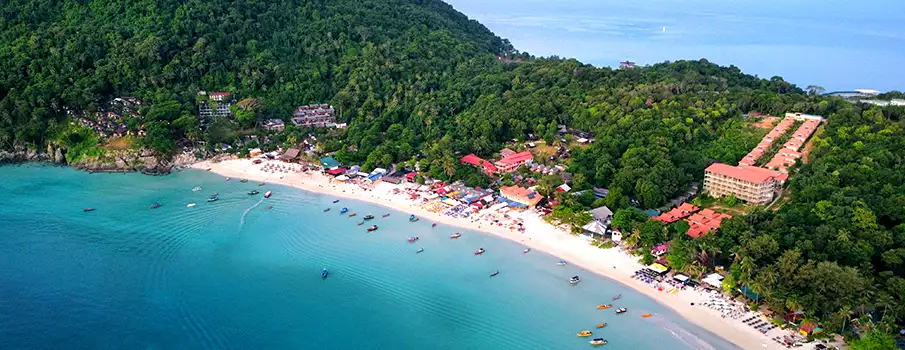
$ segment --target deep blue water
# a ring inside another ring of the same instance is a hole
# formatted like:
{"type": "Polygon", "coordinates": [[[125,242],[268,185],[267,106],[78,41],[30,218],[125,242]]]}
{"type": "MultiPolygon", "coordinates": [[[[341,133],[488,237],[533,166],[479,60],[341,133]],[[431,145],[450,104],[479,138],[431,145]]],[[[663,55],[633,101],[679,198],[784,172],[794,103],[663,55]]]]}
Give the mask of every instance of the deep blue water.
{"type": "Polygon", "coordinates": [[[574,334],[604,321],[610,325],[594,334],[608,339],[614,349],[726,349],[734,346],[684,320],[666,308],[617,283],[570,266],[556,267],[557,258],[537,252],[523,255],[521,245],[466,230],[458,241],[447,238],[455,229],[442,225],[432,228],[427,220],[411,224],[406,214],[347,199],[332,205],[333,198],[285,187],[230,181],[206,172],[189,171],[159,178],[134,174],[91,174],[53,166],[28,165],[0,167],[0,285],[0,349],[285,349],[316,348],[351,349],[578,349],[590,347],[585,339],[574,334]],[[373,213],[381,230],[370,234],[337,211],[342,205],[361,215],[373,213]],[[629,307],[628,315],[615,316],[611,310],[599,311],[594,306],[622,293],[617,306],[629,307]],[[246,194],[250,189],[274,190],[274,196],[268,200],[246,194]],[[583,276],[583,283],[570,288],[567,277],[577,274],[583,276]],[[220,192],[221,200],[212,204],[204,201],[211,192],[220,192]],[[409,234],[422,237],[415,245],[405,242],[409,234]],[[329,279],[320,279],[320,268],[329,267],[329,279]],[[471,255],[480,246],[488,251],[482,256],[471,255]],[[640,312],[653,312],[656,317],[641,319],[640,312]],[[164,206],[153,210],[147,207],[158,200],[164,206]],[[491,279],[487,275],[498,268],[502,274],[491,279]],[[85,207],[97,208],[95,212],[83,213],[85,207]],[[426,251],[415,255],[418,246],[426,251]]]}
{"type": "Polygon", "coordinates": [[[778,75],[803,88],[811,84],[821,85],[829,91],[861,88],[905,90],[905,70],[901,69],[905,58],[905,2],[898,0],[868,0],[862,1],[828,0],[821,1],[671,0],[615,1],[558,0],[444,0],[468,16],[479,21],[499,36],[510,39],[516,48],[536,55],[570,57],[599,66],[618,66],[620,61],[629,60],[642,64],[650,64],[671,60],[706,58],[722,65],[736,65],[745,72],[767,78],[778,75]]]}

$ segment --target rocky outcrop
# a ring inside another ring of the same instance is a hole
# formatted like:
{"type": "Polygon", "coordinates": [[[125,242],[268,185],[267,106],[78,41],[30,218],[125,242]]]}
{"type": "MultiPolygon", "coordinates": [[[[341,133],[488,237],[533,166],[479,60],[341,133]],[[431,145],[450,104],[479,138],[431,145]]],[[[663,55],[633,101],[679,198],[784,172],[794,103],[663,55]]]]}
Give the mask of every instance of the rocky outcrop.
{"type": "Polygon", "coordinates": [[[155,175],[169,174],[175,167],[182,167],[190,165],[198,161],[192,154],[179,154],[170,159],[159,158],[150,151],[140,150],[107,151],[102,156],[94,157],[84,157],[68,164],[66,157],[66,149],[49,144],[44,152],[40,152],[30,149],[19,149],[12,151],[0,151],[0,163],[13,163],[35,161],[45,161],[68,165],[73,168],[93,172],[140,172],[144,174],[155,175]]]}

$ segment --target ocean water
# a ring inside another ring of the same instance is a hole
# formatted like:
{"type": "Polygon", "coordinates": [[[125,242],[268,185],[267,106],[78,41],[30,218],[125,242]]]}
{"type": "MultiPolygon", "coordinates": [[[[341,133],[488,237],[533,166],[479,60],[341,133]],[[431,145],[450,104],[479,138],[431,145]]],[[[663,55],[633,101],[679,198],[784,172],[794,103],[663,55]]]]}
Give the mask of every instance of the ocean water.
{"type": "Polygon", "coordinates": [[[575,333],[588,328],[616,349],[731,349],[735,346],[685,320],[667,308],[611,280],[593,275],[573,266],[555,266],[557,258],[540,252],[523,253],[520,244],[466,230],[458,241],[447,238],[458,229],[442,225],[432,228],[428,219],[409,224],[407,214],[347,199],[332,205],[333,198],[286,187],[229,181],[208,172],[187,171],[159,178],[134,174],[90,174],[51,165],[0,166],[0,289],[0,349],[254,349],[579,349],[591,347],[575,333]],[[612,310],[596,310],[594,305],[609,302],[616,293],[624,296],[613,304],[630,309],[627,314],[616,316],[612,310]],[[379,230],[368,234],[357,222],[367,213],[375,215],[379,230]],[[270,200],[245,193],[253,189],[274,191],[270,200]],[[343,205],[360,215],[355,219],[337,213],[343,205]],[[582,284],[569,286],[568,277],[582,275],[582,284]],[[218,191],[222,200],[207,204],[206,197],[218,191]],[[419,235],[420,242],[406,243],[408,235],[419,235]],[[323,266],[331,271],[328,279],[319,277],[323,266]],[[481,246],[488,251],[480,257],[471,253],[481,246]],[[496,278],[487,277],[494,269],[502,272],[496,278]],[[609,323],[603,330],[594,329],[599,322],[609,323]],[[153,202],[161,202],[162,208],[148,209],[153,202]],[[194,186],[204,186],[201,192],[191,192],[194,186]],[[641,312],[656,314],[643,320],[641,312]],[[98,208],[93,212],[82,212],[85,207],[98,208]]]}

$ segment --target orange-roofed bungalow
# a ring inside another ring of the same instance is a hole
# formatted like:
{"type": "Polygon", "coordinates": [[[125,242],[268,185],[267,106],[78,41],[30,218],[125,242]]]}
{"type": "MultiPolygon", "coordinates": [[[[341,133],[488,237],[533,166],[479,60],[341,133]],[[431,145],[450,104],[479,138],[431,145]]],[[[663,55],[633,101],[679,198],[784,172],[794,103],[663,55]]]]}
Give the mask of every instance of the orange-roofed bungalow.
{"type": "Polygon", "coordinates": [[[511,201],[522,204],[529,208],[535,207],[544,197],[533,190],[517,186],[503,186],[500,190],[501,196],[511,201]]]}

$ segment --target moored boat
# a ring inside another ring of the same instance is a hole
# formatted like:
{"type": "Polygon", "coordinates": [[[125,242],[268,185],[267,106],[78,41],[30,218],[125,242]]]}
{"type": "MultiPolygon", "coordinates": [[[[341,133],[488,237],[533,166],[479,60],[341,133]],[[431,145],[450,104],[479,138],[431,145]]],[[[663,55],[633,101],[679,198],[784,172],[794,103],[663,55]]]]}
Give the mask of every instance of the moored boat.
{"type": "Polygon", "coordinates": [[[219,200],[219,198],[215,196],[212,196],[207,199],[207,202],[214,202],[218,200],[219,200]]]}
{"type": "Polygon", "coordinates": [[[437,224],[436,223],[432,223],[432,227],[431,225],[432,229],[434,226],[435,228],[437,224]]]}
{"type": "Polygon", "coordinates": [[[91,212],[97,210],[94,208],[85,208],[84,207],[83,212],[91,212]]]}
{"type": "Polygon", "coordinates": [[[603,304],[601,305],[597,305],[597,309],[608,309],[612,307],[612,305],[610,304],[603,304]]]}
{"type": "Polygon", "coordinates": [[[619,295],[614,296],[613,295],[612,300],[617,300],[621,298],[622,296],[620,293],[619,295]]]}
{"type": "Polygon", "coordinates": [[[189,208],[197,206],[196,205],[196,203],[191,203],[187,204],[188,209],[189,208]]]}
{"type": "Polygon", "coordinates": [[[406,240],[410,243],[412,243],[418,241],[420,238],[417,236],[411,236],[406,240]]]}
{"type": "Polygon", "coordinates": [[[321,273],[322,279],[326,279],[328,276],[328,270],[325,268],[323,268],[321,273]]]}
{"type": "Polygon", "coordinates": [[[272,194],[272,191],[268,191],[264,194],[264,198],[270,198],[272,194]]]}
{"type": "Polygon", "coordinates": [[[588,337],[592,335],[593,333],[589,330],[583,330],[576,335],[579,337],[588,337]]]}
{"type": "Polygon", "coordinates": [[[641,315],[643,318],[647,318],[652,316],[652,314],[650,313],[645,313],[641,315]]]}
{"type": "Polygon", "coordinates": [[[627,309],[625,308],[618,308],[620,309],[616,309],[615,312],[617,314],[621,314],[627,312],[627,309]]]}
{"type": "Polygon", "coordinates": [[[366,215],[364,218],[364,220],[370,220],[374,219],[374,216],[372,215],[366,215]]]}
{"type": "Polygon", "coordinates": [[[348,210],[348,208],[344,207],[343,208],[342,207],[340,211],[341,215],[342,213],[346,213],[348,210]]]}
{"type": "Polygon", "coordinates": [[[225,180],[225,181],[229,181],[232,179],[230,177],[226,177],[225,180]]]}
{"type": "Polygon", "coordinates": [[[159,203],[155,203],[150,206],[150,209],[155,209],[161,207],[161,204],[159,203]]]}
{"type": "Polygon", "coordinates": [[[352,213],[347,216],[349,217],[354,217],[358,214],[354,213],[352,213]]]}
{"type": "Polygon", "coordinates": [[[322,211],[326,212],[330,211],[330,208],[326,208],[322,211]]]}
{"type": "Polygon", "coordinates": [[[357,226],[360,226],[364,224],[366,222],[362,221],[358,223],[357,226]]]}
{"type": "Polygon", "coordinates": [[[456,239],[462,236],[462,234],[460,233],[456,233],[450,236],[451,239],[456,239]]]}
{"type": "Polygon", "coordinates": [[[240,182],[242,183],[246,183],[249,181],[246,179],[241,179],[240,182]]]}
{"type": "Polygon", "coordinates": [[[333,203],[338,203],[339,201],[339,199],[335,199],[334,201],[333,199],[333,203]]]}
{"type": "Polygon", "coordinates": [[[596,338],[589,341],[590,344],[595,346],[600,345],[606,345],[607,343],[607,341],[605,339],[601,338],[596,338]]]}
{"type": "Polygon", "coordinates": [[[523,250],[523,254],[525,254],[531,251],[531,248],[527,248],[523,250]]]}
{"type": "Polygon", "coordinates": [[[580,281],[580,277],[576,275],[570,278],[569,283],[572,285],[578,284],[580,281]]]}
{"type": "Polygon", "coordinates": [[[370,227],[366,230],[370,232],[371,231],[375,231],[379,228],[378,227],[377,225],[374,225],[370,227]]]}
{"type": "Polygon", "coordinates": [[[497,276],[500,273],[499,270],[497,270],[493,272],[490,274],[490,278],[491,277],[497,276]]]}
{"type": "Polygon", "coordinates": [[[424,250],[423,246],[422,248],[420,248],[416,251],[416,255],[418,253],[422,253],[424,250]]]}
{"type": "Polygon", "coordinates": [[[563,266],[567,264],[566,261],[562,260],[558,261],[560,262],[557,262],[558,267],[559,266],[563,266]]]}
{"type": "Polygon", "coordinates": [[[262,182],[263,183],[259,183],[258,186],[261,187],[259,186],[263,186],[266,184],[262,182]]]}
{"type": "Polygon", "coordinates": [[[202,187],[198,186],[194,187],[192,190],[193,192],[197,192],[202,190],[202,187]]]}
{"type": "Polygon", "coordinates": [[[256,195],[260,193],[260,192],[256,190],[253,190],[248,192],[248,195],[256,195]]]}
{"type": "Polygon", "coordinates": [[[410,216],[409,221],[412,222],[417,222],[419,219],[413,214],[411,215],[410,216]]]}
{"type": "Polygon", "coordinates": [[[474,255],[480,255],[484,253],[486,251],[482,248],[479,248],[478,250],[474,252],[474,255]]]}
{"type": "Polygon", "coordinates": [[[381,216],[383,217],[381,218],[385,218],[390,216],[390,214],[388,213],[381,216]]]}
{"type": "Polygon", "coordinates": [[[607,323],[600,323],[596,326],[598,329],[603,328],[607,326],[607,323]]]}

